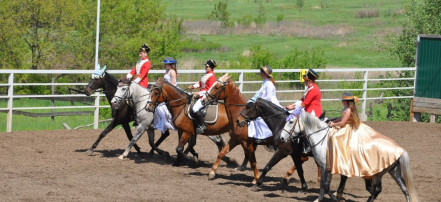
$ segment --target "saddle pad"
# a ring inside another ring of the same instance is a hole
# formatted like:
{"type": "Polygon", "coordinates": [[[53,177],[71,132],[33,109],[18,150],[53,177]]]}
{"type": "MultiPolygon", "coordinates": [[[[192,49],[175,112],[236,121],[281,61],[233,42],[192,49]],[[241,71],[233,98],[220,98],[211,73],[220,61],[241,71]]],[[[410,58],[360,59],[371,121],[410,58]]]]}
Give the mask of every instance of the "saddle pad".
{"type": "MultiPolygon", "coordinates": [[[[204,118],[204,122],[207,123],[211,124],[216,123],[218,116],[218,104],[216,105],[208,105],[206,109],[207,111],[204,118]]],[[[190,110],[191,106],[187,107],[187,115],[191,120],[195,120],[194,119],[190,114],[190,110]]]]}

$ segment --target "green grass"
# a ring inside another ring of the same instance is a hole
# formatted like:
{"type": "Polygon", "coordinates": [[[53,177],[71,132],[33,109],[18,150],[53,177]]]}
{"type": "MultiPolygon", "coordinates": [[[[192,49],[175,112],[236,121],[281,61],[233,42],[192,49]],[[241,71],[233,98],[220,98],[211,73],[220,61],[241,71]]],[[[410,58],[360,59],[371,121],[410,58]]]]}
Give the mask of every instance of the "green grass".
{"type": "MultiPolygon", "coordinates": [[[[354,1],[336,0],[328,1],[328,7],[321,8],[321,0],[315,0],[305,1],[303,8],[297,8],[296,1],[284,0],[269,0],[271,1],[261,0],[265,8],[267,21],[276,22],[276,16],[283,13],[285,21],[293,21],[305,23],[315,26],[343,25],[353,30],[345,36],[333,37],[324,39],[274,35],[238,35],[234,34],[214,35],[198,35],[210,41],[220,43],[229,50],[225,52],[213,51],[202,53],[186,53],[179,59],[194,58],[202,60],[211,57],[220,61],[225,60],[236,60],[238,54],[254,45],[261,45],[282,57],[295,48],[302,50],[319,47],[323,49],[328,62],[328,67],[397,67],[402,66],[398,60],[390,58],[387,52],[379,48],[379,44],[383,43],[386,35],[391,33],[391,30],[399,30],[405,19],[403,12],[404,7],[411,1],[401,0],[384,1],[376,0],[354,1]],[[371,18],[355,18],[356,13],[364,8],[379,11],[379,16],[371,18]]],[[[183,1],[179,0],[165,0],[168,7],[168,13],[182,18],[186,21],[199,20],[206,20],[218,1],[194,0],[183,1]]],[[[228,10],[231,14],[230,18],[233,21],[246,16],[256,17],[259,4],[252,0],[228,0],[228,10]]]]}

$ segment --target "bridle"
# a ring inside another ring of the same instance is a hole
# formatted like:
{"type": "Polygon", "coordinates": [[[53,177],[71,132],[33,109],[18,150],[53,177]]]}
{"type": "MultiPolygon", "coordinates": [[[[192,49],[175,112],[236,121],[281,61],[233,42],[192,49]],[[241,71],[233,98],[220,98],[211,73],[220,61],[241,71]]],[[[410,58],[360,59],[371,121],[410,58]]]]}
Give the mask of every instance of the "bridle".
{"type": "MultiPolygon", "coordinates": [[[[177,116],[178,118],[180,114],[181,114],[184,109],[186,105],[186,102],[173,106],[169,104],[180,101],[184,99],[188,99],[188,96],[184,97],[168,102],[168,105],[170,108],[182,106],[182,108],[180,109],[178,114],[174,117],[172,117],[172,122],[176,120],[177,116]]],[[[157,99],[162,96],[163,89],[159,87],[156,87],[151,90],[151,91],[158,90],[159,92],[158,98],[154,101],[154,102],[151,101],[149,102],[153,104],[153,110],[152,108],[151,112],[154,112],[159,105],[161,103],[156,101],[159,100],[157,99]]],[[[167,103],[167,101],[163,101],[166,103],[167,103]]],[[[149,111],[150,111],[148,107],[147,109],[149,111]]]]}
{"type": "Polygon", "coordinates": [[[216,81],[222,84],[221,89],[215,94],[214,95],[210,94],[210,92],[209,90],[206,94],[208,98],[209,96],[208,103],[214,104],[217,104],[218,100],[218,98],[223,91],[224,93],[224,91],[226,87],[226,83],[227,85],[228,81],[226,82],[220,81],[216,81]]]}
{"type": "Polygon", "coordinates": [[[298,125],[299,129],[299,131],[303,131],[301,128],[301,124],[299,123],[300,117],[298,117],[295,122],[294,125],[290,131],[285,130],[287,129],[282,129],[289,134],[288,139],[292,139],[292,140],[300,138],[305,138],[309,141],[311,136],[320,132],[327,129],[327,133],[323,136],[323,138],[314,145],[311,145],[311,148],[313,148],[319,144],[322,144],[324,141],[329,132],[330,127],[328,126],[320,129],[308,134],[298,135],[293,135],[297,125],[298,125]]]}
{"type": "MultiPolygon", "coordinates": [[[[124,100],[124,98],[128,106],[133,106],[133,101],[130,95],[130,82],[128,83],[124,83],[124,85],[122,85],[118,84],[118,87],[128,86],[126,87],[128,88],[125,93],[121,96],[114,95],[114,97],[120,104],[121,100],[124,100]]],[[[124,82],[119,82],[122,83],[124,82]]]]}
{"type": "MultiPolygon", "coordinates": [[[[268,116],[264,116],[257,107],[257,105],[258,104],[254,103],[253,107],[256,112],[257,110],[258,117],[262,117],[264,119],[270,118],[276,116],[286,114],[284,113],[276,113],[272,115],[268,116]]],[[[246,116],[245,111],[248,109],[246,108],[240,112],[240,115],[245,119],[244,121],[248,123],[252,122],[251,121],[251,119],[247,114],[246,116]]]]}

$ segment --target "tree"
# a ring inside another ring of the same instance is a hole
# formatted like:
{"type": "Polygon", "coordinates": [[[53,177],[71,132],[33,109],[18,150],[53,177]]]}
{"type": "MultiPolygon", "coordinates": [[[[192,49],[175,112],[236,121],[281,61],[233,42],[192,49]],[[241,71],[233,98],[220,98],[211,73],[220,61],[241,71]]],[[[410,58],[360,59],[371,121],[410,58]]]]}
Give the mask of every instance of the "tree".
{"type": "Polygon", "coordinates": [[[392,57],[398,58],[401,62],[403,66],[415,66],[415,60],[416,48],[414,43],[416,40],[418,34],[441,34],[441,0],[412,0],[409,7],[408,6],[405,14],[407,18],[405,23],[403,25],[403,31],[399,34],[390,35],[387,42],[388,42],[385,46],[388,50],[392,57]]]}
{"type": "Polygon", "coordinates": [[[227,9],[227,2],[219,1],[217,5],[216,3],[214,6],[214,9],[207,19],[211,20],[220,21],[221,23],[221,27],[224,28],[231,27],[232,25],[232,24],[229,18],[230,14],[227,9]]]}

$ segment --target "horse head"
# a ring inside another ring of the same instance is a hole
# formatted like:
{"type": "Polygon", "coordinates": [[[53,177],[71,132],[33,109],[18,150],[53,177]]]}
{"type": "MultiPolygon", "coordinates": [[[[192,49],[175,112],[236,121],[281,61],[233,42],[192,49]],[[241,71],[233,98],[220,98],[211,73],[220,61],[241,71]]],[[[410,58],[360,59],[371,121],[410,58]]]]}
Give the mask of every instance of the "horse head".
{"type": "Polygon", "coordinates": [[[92,95],[91,94],[99,89],[104,87],[104,77],[106,73],[106,66],[100,69],[100,65],[98,64],[91,76],[91,79],[90,79],[88,84],[84,90],[84,94],[85,94],[88,96],[92,95]]]}
{"type": "Polygon", "coordinates": [[[260,115],[259,111],[255,102],[249,102],[245,105],[245,109],[241,112],[240,111],[240,115],[236,121],[239,127],[242,127],[249,123],[251,121],[257,119],[260,115]]]}
{"type": "MultiPolygon", "coordinates": [[[[111,101],[111,105],[112,105],[114,109],[118,109],[122,102],[123,101],[129,98],[130,94],[130,80],[126,79],[127,78],[123,78],[118,81],[118,86],[114,96],[111,101]]],[[[130,105],[129,102],[128,104],[130,105]]]]}
{"type": "Polygon", "coordinates": [[[149,104],[148,103],[147,111],[152,112],[154,112],[156,108],[160,103],[165,102],[166,102],[167,94],[167,93],[163,91],[163,87],[167,84],[165,82],[161,83],[156,82],[158,86],[153,87],[151,90],[151,100],[149,104]]]}
{"type": "Polygon", "coordinates": [[[231,76],[230,75],[229,77],[227,72],[226,74],[220,77],[213,85],[209,90],[207,93],[207,99],[209,103],[216,102],[217,100],[221,100],[225,99],[225,93],[222,92],[225,92],[225,88],[226,86],[230,81],[231,76]]]}
{"type": "MultiPolygon", "coordinates": [[[[283,142],[286,142],[290,140],[291,139],[298,137],[301,132],[303,132],[302,127],[299,125],[303,124],[300,122],[300,117],[295,117],[287,121],[281,133],[280,138],[283,142]]],[[[304,130],[304,127],[303,128],[304,130]]]]}

